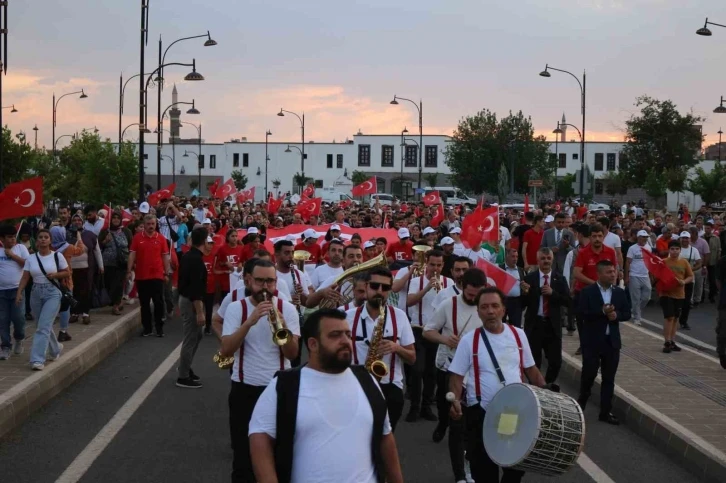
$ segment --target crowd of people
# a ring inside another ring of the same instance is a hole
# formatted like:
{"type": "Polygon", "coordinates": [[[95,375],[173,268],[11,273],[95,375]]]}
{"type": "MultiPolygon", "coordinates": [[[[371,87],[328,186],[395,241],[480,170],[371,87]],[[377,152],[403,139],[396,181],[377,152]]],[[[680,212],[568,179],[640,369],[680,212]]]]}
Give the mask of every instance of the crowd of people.
{"type": "MultiPolygon", "coordinates": [[[[498,481],[500,469],[483,448],[482,427],[488,404],[503,385],[524,382],[557,391],[564,335],[579,337],[583,367],[578,402],[584,410],[598,371],[603,375],[599,419],[613,425],[620,421],[610,412],[621,343],[619,322],[639,324],[655,290],[665,320],[663,353],[679,352],[675,337],[678,327],[687,331],[690,309],[702,303],[718,302],[717,341],[721,365],[726,368],[726,291],[719,290],[726,273],[721,255],[726,239],[721,219],[705,206],[691,218],[687,211],[647,213],[635,203],[610,212],[594,211],[569,200],[542,204],[531,211],[500,209],[497,235],[468,247],[464,219],[472,209],[451,206],[442,218],[434,219],[434,208],[420,204],[325,206],[320,216],[307,217],[290,205],[268,214],[266,205],[177,196],[150,207],[148,202],[108,212],[89,205],[79,212],[62,206],[51,217],[41,216],[0,226],[0,337],[0,360],[22,354],[26,319],[37,321],[29,362],[35,371],[61,356],[71,322],[91,323],[92,305],[119,315],[137,297],[141,308],[142,336],[164,337],[164,324],[177,307],[182,318],[183,340],[176,384],[183,388],[202,388],[202,383],[191,367],[204,334],[218,338],[220,366],[230,369],[229,420],[234,455],[232,481],[403,481],[393,435],[409,398],[405,422],[437,421],[431,440],[441,442],[447,435],[454,481],[498,481]],[[663,288],[646,266],[644,252],[656,253],[675,276],[676,284],[663,288]],[[326,448],[351,448],[334,466],[324,459],[326,448]],[[381,361],[387,370],[374,378],[369,374],[373,361],[381,361]],[[502,292],[501,275],[514,280],[506,294],[502,292]],[[298,232],[279,237],[274,231],[299,226],[298,232]],[[366,228],[390,229],[369,237],[366,228]],[[304,346],[307,362],[300,366],[304,346]],[[538,372],[547,359],[545,375],[538,372]]],[[[524,472],[506,467],[501,481],[520,482],[524,472]]]]}

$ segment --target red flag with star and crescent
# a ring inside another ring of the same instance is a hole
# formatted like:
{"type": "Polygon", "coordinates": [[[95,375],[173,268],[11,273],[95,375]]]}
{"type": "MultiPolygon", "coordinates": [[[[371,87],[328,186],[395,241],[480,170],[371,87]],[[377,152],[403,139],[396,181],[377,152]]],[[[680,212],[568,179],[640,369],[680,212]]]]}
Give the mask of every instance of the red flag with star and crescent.
{"type": "Polygon", "coordinates": [[[237,191],[236,187],[232,178],[230,178],[218,188],[215,193],[215,198],[219,199],[224,200],[228,197],[236,193],[237,191]]]}
{"type": "Polygon", "coordinates": [[[517,279],[494,264],[481,258],[478,258],[476,264],[476,268],[483,270],[487,278],[494,282],[494,285],[505,294],[508,294],[510,291],[518,281],[517,279]]]}
{"type": "Polygon", "coordinates": [[[304,198],[310,199],[314,196],[315,192],[315,188],[314,184],[310,183],[305,188],[302,192],[301,197],[301,198],[306,199],[304,198]]]}
{"type": "Polygon", "coordinates": [[[674,273],[659,257],[641,246],[643,261],[649,273],[653,275],[656,281],[656,287],[660,293],[667,292],[675,288],[679,285],[674,273]]]}
{"type": "Polygon", "coordinates": [[[255,187],[250,188],[250,189],[239,192],[237,196],[237,203],[241,204],[246,202],[249,201],[254,201],[255,195],[255,187]]]}
{"type": "Polygon", "coordinates": [[[104,223],[102,229],[107,229],[110,227],[110,223],[112,212],[112,211],[109,205],[104,205],[103,208],[106,212],[106,216],[104,219],[104,223]]]}
{"type": "Polygon", "coordinates": [[[423,197],[422,201],[424,202],[425,206],[430,206],[438,204],[441,204],[441,200],[440,195],[438,191],[431,191],[423,197]]]}
{"type": "Polygon", "coordinates": [[[343,200],[338,203],[338,207],[341,209],[345,209],[351,205],[353,201],[349,200],[343,200]]]}
{"type": "Polygon", "coordinates": [[[314,198],[304,202],[299,203],[295,209],[294,213],[299,213],[303,219],[307,221],[312,216],[320,216],[321,210],[322,198],[314,198]]]}
{"type": "Polygon", "coordinates": [[[284,194],[279,199],[275,199],[271,193],[269,193],[268,201],[267,206],[267,212],[271,214],[277,214],[284,200],[284,194]]]}
{"type": "Polygon", "coordinates": [[[217,178],[212,185],[209,186],[209,190],[211,197],[215,197],[216,193],[216,191],[218,188],[221,181],[221,178],[217,178]]]}
{"type": "Polygon", "coordinates": [[[361,196],[373,194],[377,193],[377,181],[376,177],[372,177],[364,182],[352,188],[352,196],[361,196]]]}
{"type": "Polygon", "coordinates": [[[436,229],[440,224],[440,223],[444,221],[444,210],[442,205],[438,204],[433,210],[431,219],[429,224],[436,229]]]}
{"type": "Polygon", "coordinates": [[[498,243],[499,237],[499,227],[498,210],[496,206],[487,209],[477,210],[464,218],[462,226],[462,239],[471,247],[481,244],[484,241],[490,241],[498,243]]]}
{"type": "Polygon", "coordinates": [[[176,183],[173,183],[168,186],[149,195],[147,201],[150,206],[154,207],[158,205],[162,200],[171,198],[173,195],[176,187],[176,183]]]}
{"type": "Polygon", "coordinates": [[[43,203],[43,181],[42,177],[35,177],[18,182],[6,185],[4,190],[0,193],[0,220],[23,217],[42,214],[44,210],[43,203]]]}

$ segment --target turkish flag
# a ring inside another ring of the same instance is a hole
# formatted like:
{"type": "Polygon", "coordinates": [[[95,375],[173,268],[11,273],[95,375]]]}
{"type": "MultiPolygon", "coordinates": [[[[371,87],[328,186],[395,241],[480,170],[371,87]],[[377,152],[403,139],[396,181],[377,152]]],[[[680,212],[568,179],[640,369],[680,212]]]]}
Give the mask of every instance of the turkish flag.
{"type": "Polygon", "coordinates": [[[309,201],[310,199],[310,198],[304,191],[300,196],[300,200],[303,201],[309,201]]]}
{"type": "Polygon", "coordinates": [[[147,201],[151,207],[159,206],[158,205],[161,201],[165,199],[169,199],[172,197],[176,187],[176,183],[172,183],[167,187],[155,192],[148,196],[147,201]]]}
{"type": "Polygon", "coordinates": [[[109,205],[104,205],[103,208],[106,212],[106,216],[104,219],[104,223],[102,229],[108,229],[110,226],[110,222],[112,211],[109,205]]]}
{"type": "Polygon", "coordinates": [[[436,229],[440,224],[440,223],[444,221],[444,210],[442,204],[437,204],[432,213],[432,217],[430,221],[430,225],[436,229]]]}
{"type": "Polygon", "coordinates": [[[241,192],[237,195],[237,202],[241,204],[247,201],[254,201],[255,195],[255,187],[250,188],[241,192]]]}
{"type": "Polygon", "coordinates": [[[209,212],[211,217],[216,218],[217,216],[216,208],[213,202],[210,202],[207,208],[207,209],[209,212]]]}
{"type": "Polygon", "coordinates": [[[376,177],[371,177],[366,181],[352,188],[352,196],[361,196],[373,194],[377,193],[377,181],[376,177]]]}
{"type": "Polygon", "coordinates": [[[679,284],[672,270],[666,266],[661,258],[642,247],[641,248],[644,263],[649,272],[653,275],[656,280],[657,286],[659,293],[667,292],[677,287],[679,284]]]}
{"type": "Polygon", "coordinates": [[[402,213],[407,213],[409,208],[407,204],[408,203],[402,203],[400,207],[401,214],[402,213]]]}
{"type": "Polygon", "coordinates": [[[496,287],[500,289],[504,294],[508,294],[512,288],[518,281],[517,279],[494,264],[481,258],[477,258],[476,267],[484,271],[488,279],[492,279],[494,282],[496,287]]]}
{"type": "Polygon", "coordinates": [[[232,178],[230,178],[218,188],[215,193],[215,197],[219,199],[225,200],[229,196],[235,194],[237,191],[236,187],[232,178]]]}
{"type": "Polygon", "coordinates": [[[0,220],[37,215],[42,215],[44,210],[43,203],[43,179],[40,177],[35,177],[18,182],[6,185],[4,190],[0,193],[0,220]]]}
{"type": "Polygon", "coordinates": [[[307,221],[312,216],[320,216],[321,210],[322,198],[314,198],[304,202],[299,203],[296,208],[294,212],[301,214],[302,218],[307,221]]]}
{"type": "Polygon", "coordinates": [[[315,192],[315,189],[314,184],[310,183],[305,188],[302,192],[301,197],[305,199],[305,198],[310,199],[314,196],[315,192]]]}
{"type": "Polygon", "coordinates": [[[478,245],[485,241],[490,241],[498,243],[499,237],[499,223],[497,206],[490,208],[476,211],[464,218],[462,226],[462,239],[467,242],[470,247],[478,245]]]}
{"type": "Polygon", "coordinates": [[[210,196],[215,197],[216,193],[216,191],[218,188],[221,181],[221,178],[219,178],[215,180],[215,182],[211,185],[209,187],[210,196]]]}
{"type": "Polygon", "coordinates": [[[129,223],[133,221],[133,216],[127,209],[123,209],[121,213],[122,219],[122,226],[126,227],[129,223]]]}
{"type": "Polygon", "coordinates": [[[440,195],[438,191],[431,191],[423,197],[422,201],[424,202],[425,206],[430,206],[438,204],[441,204],[441,200],[440,195]]]}
{"type": "Polygon", "coordinates": [[[344,209],[351,205],[353,201],[349,200],[345,200],[338,203],[339,208],[344,209]]]}
{"type": "Polygon", "coordinates": [[[229,228],[229,225],[226,224],[220,228],[219,231],[217,231],[215,235],[216,235],[222,238],[223,241],[226,240],[226,236],[228,232],[229,228]]]}
{"type": "Polygon", "coordinates": [[[268,198],[267,212],[274,215],[278,212],[281,206],[284,199],[284,196],[277,200],[272,196],[271,192],[268,198]]]}

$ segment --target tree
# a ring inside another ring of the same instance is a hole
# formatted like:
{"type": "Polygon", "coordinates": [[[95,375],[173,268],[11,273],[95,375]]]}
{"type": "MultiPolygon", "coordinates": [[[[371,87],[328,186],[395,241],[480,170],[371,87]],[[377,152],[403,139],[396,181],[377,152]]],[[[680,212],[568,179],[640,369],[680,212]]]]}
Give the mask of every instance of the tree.
{"type": "Polygon", "coordinates": [[[426,181],[429,185],[430,187],[434,187],[436,186],[438,182],[438,178],[439,174],[437,173],[427,173],[424,177],[426,181]]]}
{"type": "Polygon", "coordinates": [[[624,195],[627,193],[628,187],[628,180],[622,172],[608,171],[601,179],[605,184],[605,192],[612,196],[617,194],[624,195]]]}
{"type": "Polygon", "coordinates": [[[650,192],[666,194],[663,187],[675,192],[684,190],[688,171],[699,163],[700,151],[703,136],[698,126],[705,119],[690,113],[682,115],[671,100],[662,101],[646,96],[636,98],[635,106],[640,108],[640,114],[632,116],[626,123],[626,144],[620,156],[627,158],[627,163],[621,163],[620,169],[630,186],[641,186],[645,180],[650,180],[650,192]]]}
{"type": "Polygon", "coordinates": [[[351,180],[353,184],[354,185],[358,185],[368,180],[370,177],[368,173],[362,171],[354,170],[351,176],[351,180]]]}
{"type": "Polygon", "coordinates": [[[199,184],[197,180],[193,180],[189,182],[189,186],[192,191],[198,188],[199,184]]]}
{"type": "Polygon", "coordinates": [[[501,205],[506,198],[509,188],[508,176],[508,172],[506,166],[502,164],[499,171],[497,189],[498,200],[501,205]]]}
{"type": "Polygon", "coordinates": [[[511,166],[514,165],[514,191],[521,193],[527,191],[529,179],[542,179],[544,189],[551,187],[554,175],[549,159],[549,145],[543,135],[535,137],[531,119],[523,115],[521,111],[498,120],[496,114],[486,109],[473,116],[462,119],[452,137],[452,141],[445,150],[446,163],[452,171],[451,179],[454,185],[465,191],[478,194],[484,192],[499,193],[499,176],[492,176],[493,173],[500,173],[504,167],[507,172],[507,177],[511,176],[511,166]]]}
{"type": "Polygon", "coordinates": [[[16,182],[28,177],[28,164],[34,156],[35,152],[30,145],[25,142],[25,136],[20,134],[13,136],[11,130],[3,126],[1,134],[3,138],[2,143],[3,175],[3,181],[5,185],[16,182]]]}
{"type": "Polygon", "coordinates": [[[726,190],[726,169],[717,163],[712,171],[706,172],[700,167],[696,168],[694,177],[688,181],[687,185],[689,191],[701,196],[704,203],[709,205],[716,202],[720,202],[724,197],[726,190]]]}
{"type": "Polygon", "coordinates": [[[575,174],[569,173],[557,180],[557,194],[558,198],[569,198],[575,196],[575,191],[572,186],[576,179],[575,174]]]}
{"type": "Polygon", "coordinates": [[[238,191],[244,190],[248,182],[247,176],[239,170],[233,170],[230,174],[230,176],[234,181],[235,186],[238,191]]]}

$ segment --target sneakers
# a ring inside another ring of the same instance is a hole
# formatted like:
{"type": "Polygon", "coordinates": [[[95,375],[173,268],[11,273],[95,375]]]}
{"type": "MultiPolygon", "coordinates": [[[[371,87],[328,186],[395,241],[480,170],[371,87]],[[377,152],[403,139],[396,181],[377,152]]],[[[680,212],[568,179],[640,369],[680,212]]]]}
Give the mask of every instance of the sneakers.
{"type": "Polygon", "coordinates": [[[446,427],[442,427],[439,425],[437,425],[433,432],[432,437],[433,442],[437,443],[441,442],[444,438],[446,433],[446,427]]]}
{"type": "Polygon", "coordinates": [[[155,333],[156,337],[163,338],[164,336],[164,332],[162,327],[157,327],[155,333]]]}
{"type": "Polygon", "coordinates": [[[73,339],[67,331],[60,331],[57,338],[59,342],[63,342],[70,341],[73,339]]]}
{"type": "Polygon", "coordinates": [[[153,335],[153,332],[150,330],[144,330],[141,335],[143,337],[149,337],[153,335]]]}
{"type": "Polygon", "coordinates": [[[211,335],[212,333],[211,327],[205,327],[204,330],[204,335],[211,335]]]}
{"type": "Polygon", "coordinates": [[[678,352],[680,352],[682,349],[678,346],[676,344],[673,340],[670,344],[671,351],[678,352]]]}
{"type": "Polygon", "coordinates": [[[195,389],[203,387],[203,386],[200,382],[192,380],[191,378],[181,379],[183,378],[178,378],[176,382],[176,386],[179,387],[184,388],[195,389]]]}
{"type": "Polygon", "coordinates": [[[690,325],[686,324],[685,325],[681,325],[681,330],[691,330],[691,329],[690,325]]]}
{"type": "Polygon", "coordinates": [[[55,361],[59,359],[62,353],[64,347],[63,344],[59,344],[59,350],[57,354],[54,355],[50,355],[46,358],[50,361],[55,361]]]}
{"type": "Polygon", "coordinates": [[[634,325],[637,326],[642,326],[641,321],[637,319],[634,319],[633,322],[634,325]]]}
{"type": "Polygon", "coordinates": [[[190,367],[189,374],[189,379],[191,379],[193,381],[197,382],[201,381],[201,378],[193,372],[193,371],[190,367]]]}
{"type": "Polygon", "coordinates": [[[85,325],[89,325],[91,321],[90,315],[86,314],[83,314],[82,319],[82,324],[85,325]]]}
{"type": "Polygon", "coordinates": [[[36,363],[32,363],[31,368],[35,371],[40,371],[44,369],[45,365],[44,363],[38,362],[34,362],[36,363]]]}
{"type": "Polygon", "coordinates": [[[0,348],[0,360],[7,360],[10,358],[11,352],[10,348],[0,348]]]}
{"type": "Polygon", "coordinates": [[[77,314],[72,314],[69,319],[69,323],[75,323],[78,321],[79,317],[79,315],[77,314]]]}
{"type": "Polygon", "coordinates": [[[24,351],[23,340],[16,340],[14,341],[13,350],[14,354],[19,355],[23,354],[24,351]]]}
{"type": "Polygon", "coordinates": [[[662,351],[664,353],[671,353],[671,342],[667,341],[664,344],[662,351]]]}

